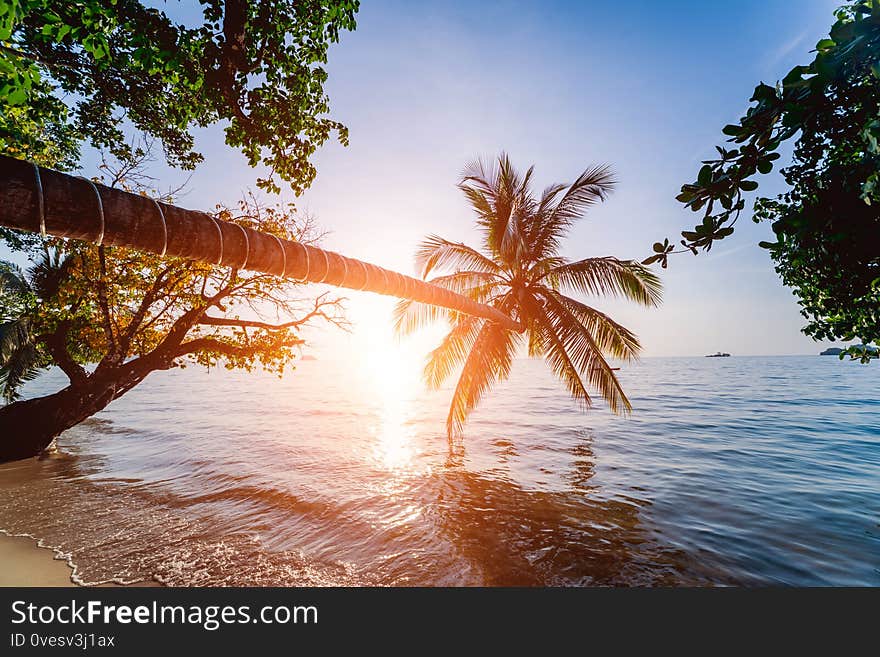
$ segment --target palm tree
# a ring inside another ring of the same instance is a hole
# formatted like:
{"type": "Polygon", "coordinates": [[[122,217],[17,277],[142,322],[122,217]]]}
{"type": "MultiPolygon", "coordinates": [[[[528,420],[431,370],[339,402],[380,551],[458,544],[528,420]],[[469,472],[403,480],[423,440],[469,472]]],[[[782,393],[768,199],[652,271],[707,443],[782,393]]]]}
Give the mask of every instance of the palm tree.
{"type": "Polygon", "coordinates": [[[39,339],[34,330],[32,313],[40,303],[44,303],[55,297],[72,262],[70,258],[62,258],[58,252],[50,253],[47,249],[41,259],[30,267],[26,273],[13,263],[0,261],[0,395],[8,404],[19,398],[18,391],[21,385],[37,376],[39,372],[50,365],[50,359],[43,349],[39,339]]]}
{"type": "Polygon", "coordinates": [[[432,234],[422,241],[415,260],[424,279],[499,309],[520,323],[521,332],[505,329],[492,321],[404,299],[395,306],[395,329],[405,335],[439,319],[446,319],[452,327],[439,346],[430,353],[423,373],[427,384],[436,390],[458,367],[462,367],[446,420],[449,437],[460,433],[467,417],[493,383],[507,378],[518,347],[527,340],[529,356],[543,356],[574,398],[586,408],[593,404],[587,385],[597,390],[615,413],[631,411],[631,405],[606,357],[630,361],[637,358],[641,347],[636,336],[605,314],[568,294],[620,296],[647,306],[656,306],[662,297],[659,278],[637,262],[608,256],[569,261],[559,255],[560,242],[575,221],[592,205],[605,199],[616,183],[607,165],[587,169],[573,184],[552,184],[537,198],[530,190],[534,166],[521,176],[504,153],[490,167],[479,161],[469,164],[459,185],[474,210],[483,239],[482,251],[432,234]]]}

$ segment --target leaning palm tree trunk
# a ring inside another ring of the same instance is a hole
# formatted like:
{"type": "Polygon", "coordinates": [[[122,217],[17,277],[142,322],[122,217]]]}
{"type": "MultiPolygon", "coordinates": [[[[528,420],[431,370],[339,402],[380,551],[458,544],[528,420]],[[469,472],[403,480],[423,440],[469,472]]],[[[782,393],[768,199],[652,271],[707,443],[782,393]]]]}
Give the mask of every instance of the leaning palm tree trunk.
{"type": "Polygon", "coordinates": [[[283,277],[388,295],[441,307],[490,320],[508,329],[519,330],[519,325],[499,310],[438,286],[342,255],[216,219],[205,213],[160,203],[148,197],[122,191],[6,156],[0,156],[0,224],[7,227],[113,246],[124,246],[148,252],[272,274],[283,277]]]}

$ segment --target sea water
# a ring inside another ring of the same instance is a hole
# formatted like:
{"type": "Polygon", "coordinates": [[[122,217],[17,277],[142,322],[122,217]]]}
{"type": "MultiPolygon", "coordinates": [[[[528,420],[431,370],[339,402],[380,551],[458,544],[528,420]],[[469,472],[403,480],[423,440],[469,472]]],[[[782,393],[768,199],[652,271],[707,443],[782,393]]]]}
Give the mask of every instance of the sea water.
{"type": "MultiPolygon", "coordinates": [[[[578,409],[540,360],[516,360],[510,380],[489,393],[459,439],[449,443],[444,426],[451,388],[430,392],[417,385],[396,385],[331,359],[302,362],[281,380],[269,374],[188,369],[157,373],[100,414],[63,434],[53,455],[0,466],[0,530],[34,537],[74,565],[79,583],[152,579],[172,585],[873,585],[880,583],[880,365],[865,366],[828,357],[647,358],[617,373],[635,408],[629,417],[614,416],[596,399],[593,410],[578,409]]],[[[28,386],[27,395],[46,393],[65,383],[60,372],[51,372],[28,386]]]]}

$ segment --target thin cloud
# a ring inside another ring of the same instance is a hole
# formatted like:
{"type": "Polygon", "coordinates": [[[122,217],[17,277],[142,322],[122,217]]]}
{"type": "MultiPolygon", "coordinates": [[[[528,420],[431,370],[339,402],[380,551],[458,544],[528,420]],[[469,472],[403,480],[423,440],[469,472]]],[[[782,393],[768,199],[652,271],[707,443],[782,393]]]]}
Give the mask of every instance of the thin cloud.
{"type": "Polygon", "coordinates": [[[810,32],[809,30],[805,30],[797,36],[784,43],[769,56],[766,62],[767,69],[775,69],[778,65],[786,60],[794,51],[800,47],[807,38],[810,32]]]}

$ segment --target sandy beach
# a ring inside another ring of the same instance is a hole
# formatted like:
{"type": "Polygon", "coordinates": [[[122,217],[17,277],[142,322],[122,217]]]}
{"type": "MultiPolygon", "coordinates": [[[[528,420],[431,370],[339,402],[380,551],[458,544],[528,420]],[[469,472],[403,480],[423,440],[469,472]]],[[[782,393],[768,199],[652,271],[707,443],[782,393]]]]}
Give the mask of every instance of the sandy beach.
{"type": "MultiPolygon", "coordinates": [[[[34,539],[27,537],[17,537],[0,535],[0,563],[4,564],[0,572],[0,587],[74,587],[78,585],[71,580],[73,569],[64,561],[56,558],[54,551],[39,547],[34,539]]],[[[139,582],[128,586],[147,587],[155,587],[162,586],[157,582],[139,582]]],[[[122,586],[114,583],[107,583],[99,586],[104,587],[122,586]]]]}
{"type": "Polygon", "coordinates": [[[58,587],[77,586],[71,580],[72,570],[64,561],[56,559],[53,550],[38,547],[33,539],[26,537],[13,537],[0,535],[0,561],[4,566],[0,571],[0,586],[7,587],[58,587]]]}

